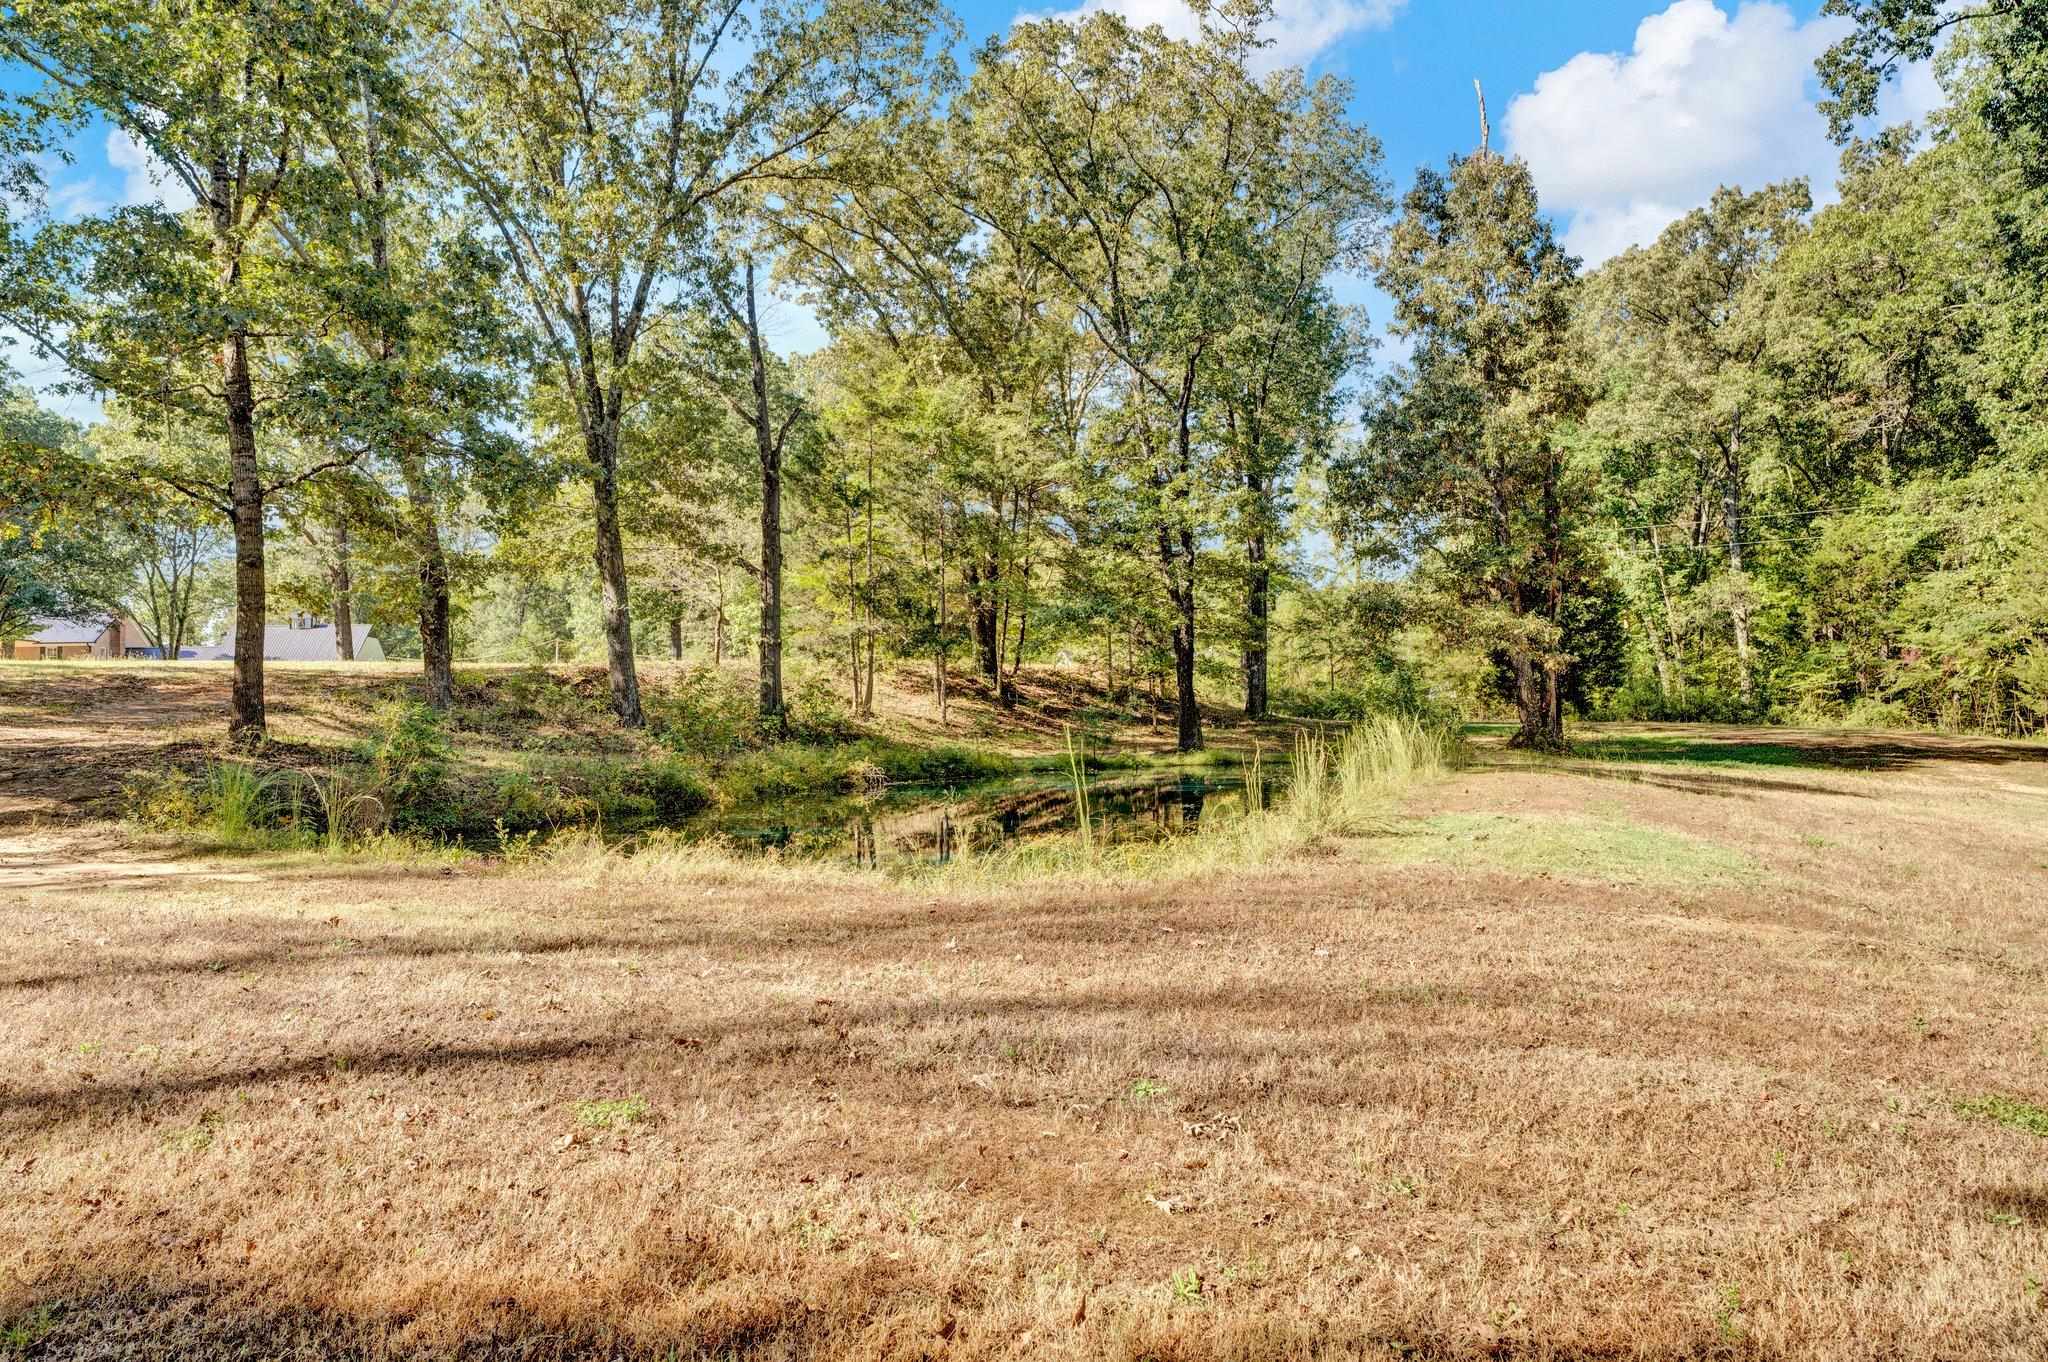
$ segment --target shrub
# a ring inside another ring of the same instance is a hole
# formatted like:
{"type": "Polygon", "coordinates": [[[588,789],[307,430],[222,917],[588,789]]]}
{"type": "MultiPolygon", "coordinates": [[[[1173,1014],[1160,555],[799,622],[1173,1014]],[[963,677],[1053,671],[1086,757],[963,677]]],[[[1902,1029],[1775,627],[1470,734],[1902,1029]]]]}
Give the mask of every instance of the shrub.
{"type": "Polygon", "coordinates": [[[1857,700],[1847,711],[1844,720],[1849,727],[1887,729],[1913,727],[1913,718],[1904,704],[1894,701],[1882,701],[1868,696],[1857,700]]]}
{"type": "Polygon", "coordinates": [[[1408,665],[1394,665],[1356,680],[1346,680],[1334,686],[1276,689],[1269,698],[1269,712],[1278,717],[1355,722],[1383,715],[1419,716],[1442,724],[1456,721],[1455,707],[1434,695],[1425,677],[1408,665]]]}
{"type": "Polygon", "coordinates": [[[131,771],[123,779],[122,804],[126,816],[142,826],[155,830],[188,829],[202,821],[201,801],[190,776],[179,770],[131,771]]]}
{"type": "Polygon", "coordinates": [[[785,690],[786,731],[791,739],[806,743],[829,743],[846,741],[858,735],[859,729],[847,711],[844,700],[838,689],[826,676],[814,673],[802,677],[785,690]]]}
{"type": "Polygon", "coordinates": [[[400,703],[388,710],[372,748],[372,762],[380,799],[391,825],[397,829],[429,832],[447,830],[458,819],[451,805],[448,779],[453,754],[440,715],[423,703],[400,703]]]}
{"type": "Polygon", "coordinates": [[[1016,763],[1006,756],[956,744],[942,744],[928,748],[889,745],[872,751],[869,758],[882,769],[891,783],[900,783],[959,786],[978,783],[1014,773],[1016,763]]]}
{"type": "Polygon", "coordinates": [[[713,793],[709,784],[697,768],[678,760],[671,759],[655,763],[647,768],[645,777],[655,817],[664,824],[678,822],[712,805],[713,793]]]}
{"type": "Polygon", "coordinates": [[[696,668],[680,673],[667,689],[650,689],[645,698],[650,728],[664,745],[677,752],[705,756],[722,756],[737,752],[759,740],[758,706],[754,694],[742,683],[712,668],[696,668]]]}

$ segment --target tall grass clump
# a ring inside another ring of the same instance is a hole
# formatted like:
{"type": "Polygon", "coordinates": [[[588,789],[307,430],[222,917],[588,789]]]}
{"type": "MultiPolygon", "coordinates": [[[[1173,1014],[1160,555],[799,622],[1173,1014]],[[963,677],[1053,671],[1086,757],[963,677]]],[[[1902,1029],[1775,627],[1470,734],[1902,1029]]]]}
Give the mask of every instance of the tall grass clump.
{"type": "Polygon", "coordinates": [[[380,829],[385,820],[385,805],[377,795],[361,787],[338,765],[325,774],[305,776],[305,783],[312,792],[321,812],[321,847],[328,855],[337,856],[348,850],[353,836],[380,829]]]}
{"type": "Polygon", "coordinates": [[[1290,821],[1309,828],[1319,828],[1327,822],[1331,791],[1330,777],[1331,755],[1329,741],[1323,733],[1297,729],[1295,736],[1293,759],[1285,799],[1277,813],[1290,821]]]}
{"type": "MultiPolygon", "coordinates": [[[[1389,715],[1359,722],[1337,740],[1318,732],[1297,732],[1290,776],[1282,797],[1269,807],[1248,793],[1243,811],[1235,817],[1205,814],[1198,833],[1159,841],[1106,842],[1092,826],[1072,838],[1048,838],[1018,842],[937,867],[910,867],[909,873],[963,887],[994,886],[1054,880],[1064,883],[1189,877],[1274,862],[1321,838],[1358,833],[1386,814],[1405,787],[1448,773],[1460,756],[1453,732],[1418,718],[1389,715]]],[[[1069,737],[1069,759],[1077,816],[1086,824],[1092,814],[1084,773],[1086,763],[1069,737]]],[[[1258,773],[1246,772],[1248,790],[1258,773]]]]}
{"type": "Polygon", "coordinates": [[[1068,727],[1065,732],[1070,778],[1074,794],[1078,846],[1084,856],[1092,860],[1094,853],[1094,834],[1085,763],[1072,729],[1068,727]]]}
{"type": "Polygon", "coordinates": [[[1335,809],[1348,816],[1363,816],[1382,803],[1389,793],[1447,773],[1457,761],[1458,741],[1453,731],[1408,714],[1389,714],[1358,722],[1348,730],[1337,752],[1333,780],[1335,809]]]}
{"type": "Polygon", "coordinates": [[[207,801],[215,830],[224,842],[234,843],[244,842],[267,821],[273,812],[273,781],[250,765],[240,762],[222,762],[214,765],[207,775],[207,801]]]}

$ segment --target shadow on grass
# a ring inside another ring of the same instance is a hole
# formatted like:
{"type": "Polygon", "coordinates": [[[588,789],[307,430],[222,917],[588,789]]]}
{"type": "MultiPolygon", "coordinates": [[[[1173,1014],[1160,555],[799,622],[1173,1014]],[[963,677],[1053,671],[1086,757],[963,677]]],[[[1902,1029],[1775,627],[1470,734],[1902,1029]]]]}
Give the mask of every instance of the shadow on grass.
{"type": "Polygon", "coordinates": [[[1825,796],[1831,798],[1868,798],[1867,791],[1781,777],[1742,767],[1676,770],[1647,758],[1636,761],[1616,760],[1590,760],[1583,757],[1522,757],[1494,760],[1481,755],[1465,764],[1464,771],[1478,773],[1513,773],[1538,769],[1711,797],[1755,798],[1767,794],[1791,794],[1825,796]]]}
{"type": "Polygon", "coordinates": [[[1998,1223],[2020,1223],[2037,1227],[2048,1226],[2048,1186],[2009,1185],[1979,1187],[1965,1194],[1965,1199],[1983,1208],[1986,1218],[1998,1223]]]}
{"type": "Polygon", "coordinates": [[[871,1357],[876,1336],[893,1341],[885,1355],[973,1361],[1024,1356],[1127,1357],[1155,1362],[1212,1362],[1263,1357],[1396,1357],[1440,1362],[1570,1358],[1591,1362],[1679,1362],[1725,1357],[1775,1362],[1788,1354],[1751,1339],[1734,1348],[1726,1326],[1670,1324],[1661,1340],[1527,1333],[1475,1341],[1469,1331],[1450,1337],[1430,1322],[1378,1311],[1380,1318],[1291,1318],[1284,1309],[1197,1320],[1131,1317],[1113,1304],[1069,1323],[1062,1299],[1038,1327],[1039,1351],[1019,1354],[1012,1319],[977,1320],[978,1293],[955,1284],[949,1290],[913,1269],[865,1267],[776,1279],[755,1264],[720,1262],[715,1252],[686,1281],[702,1302],[666,1326],[620,1327],[617,1306],[677,1289],[658,1259],[626,1266],[638,1275],[577,1310],[547,1309],[513,1295],[449,1303],[461,1321],[432,1345],[410,1342],[413,1310],[359,1312],[263,1299],[258,1281],[234,1289],[207,1282],[77,1283],[0,1314],[0,1326],[27,1341],[17,1355],[0,1333],[0,1357],[180,1362],[192,1358],[271,1358],[321,1362],[377,1358],[392,1362],[655,1362],[741,1362],[745,1359],[871,1357]],[[731,1299],[731,1286],[749,1278],[760,1285],[743,1303],[731,1299]],[[704,1300],[705,1289],[723,1286],[724,1300],[704,1300]]]}
{"type": "Polygon", "coordinates": [[[1707,729],[1694,733],[1598,733],[1573,744],[1572,756],[1603,762],[1895,772],[1921,763],[1954,761],[1979,764],[2048,763],[2048,746],[1989,738],[1941,735],[1799,730],[1707,729]]]}
{"type": "Polygon", "coordinates": [[[465,1362],[567,1362],[571,1359],[690,1359],[822,1356],[844,1325],[792,1293],[758,1298],[744,1309],[694,1320],[660,1340],[638,1338],[613,1326],[598,1309],[582,1320],[549,1319],[512,1296],[465,1304],[462,1335],[452,1342],[409,1346],[401,1340],[412,1320],[407,1313],[364,1315],[307,1305],[258,1304],[248,1294],[200,1284],[120,1286],[79,1284],[0,1318],[0,1358],[123,1360],[127,1362],[183,1362],[197,1358],[290,1359],[295,1362],[356,1362],[360,1359],[461,1359],[465,1362]]]}
{"type": "MultiPolygon", "coordinates": [[[[1182,1013],[1227,1016],[1251,1011],[1280,1016],[1300,1002],[1299,989],[1283,985],[1211,987],[1178,986],[1103,988],[1078,1001],[1058,993],[1014,992],[967,1000],[942,998],[763,1014],[758,1011],[695,1017],[620,1014],[600,1019],[588,1032],[509,1043],[473,1044],[429,1036],[401,1045],[323,1050],[264,1063],[140,1078],[0,1090],[0,1128],[24,1122],[44,1131],[54,1122],[131,1115],[161,1101],[296,1082],[323,1085],[335,1079],[423,1077],[430,1073],[502,1067],[515,1070],[576,1060],[605,1059],[650,1043],[672,1043],[719,1065],[772,1064],[829,1040],[834,1056],[847,1035],[875,1027],[889,1034],[930,1024],[1007,1018],[1052,1023],[1083,1016],[1149,1018],[1182,1013]]],[[[1489,988],[1359,993],[1323,1006],[1315,1019],[1289,1026],[1276,1042],[1299,1051],[1304,1061],[1339,1034],[1393,1008],[1430,1014],[1525,1007],[1534,982],[1503,981],[1489,988]]],[[[1177,1041],[1179,1056],[1224,1064],[1240,1053],[1240,1040],[1229,1028],[1192,1028],[1177,1041]]],[[[1303,1073],[1266,1086],[1327,1104],[1342,1103],[1349,1091],[1335,1080],[1303,1073]]],[[[833,1059],[859,1067],[872,1061],[833,1059]]],[[[992,1093],[977,1100],[1002,1101],[992,1093]]]]}

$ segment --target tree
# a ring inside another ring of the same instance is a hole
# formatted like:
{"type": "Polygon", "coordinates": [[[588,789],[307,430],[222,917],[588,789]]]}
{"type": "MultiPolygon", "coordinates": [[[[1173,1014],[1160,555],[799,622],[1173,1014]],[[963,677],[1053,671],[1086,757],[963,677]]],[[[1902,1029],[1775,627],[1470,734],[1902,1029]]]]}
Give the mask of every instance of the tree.
{"type": "Polygon", "coordinates": [[[1556,243],[1524,164],[1484,152],[1451,160],[1447,173],[1423,168],[1377,261],[1377,280],[1394,301],[1392,332],[1415,340],[1413,360],[1385,379],[1366,410],[1366,438],[1333,468],[1332,491],[1352,542],[1390,557],[1430,555],[1423,567],[1455,606],[1449,632],[1462,639],[1485,639],[1502,653],[1512,675],[1520,746],[1555,748],[1563,743],[1563,704],[1571,658],[1563,638],[1568,597],[1593,570],[1578,534],[1587,509],[1588,479],[1571,457],[1571,436],[1589,401],[1572,341],[1572,311],[1577,295],[1576,262],[1556,243]]]}
{"type": "Polygon", "coordinates": [[[1112,14],[1020,25],[986,53],[956,111],[974,132],[974,211],[992,230],[1014,239],[1055,272],[1089,334],[1118,361],[1125,381],[1112,449],[1131,465],[1126,491],[1144,505],[1145,532],[1173,611],[1177,744],[1186,751],[1204,743],[1196,690],[1199,549],[1220,513],[1218,444],[1203,428],[1212,362],[1244,310],[1245,263],[1268,245],[1260,230],[1286,215],[1286,203],[1327,211],[1340,223],[1357,215],[1345,203],[1372,203],[1377,145],[1342,116],[1345,88],[1331,80],[1306,88],[1292,71],[1262,83],[1248,74],[1270,6],[1257,0],[1198,6],[1201,41],[1180,44],[1153,28],[1139,33],[1112,14]]]}
{"type": "MultiPolygon", "coordinates": [[[[75,536],[83,542],[68,562],[69,596],[105,617],[131,617],[163,660],[178,661],[214,602],[208,589],[230,546],[228,523],[215,510],[152,480],[116,480],[97,473],[93,478],[92,536],[75,536]]],[[[90,454],[102,467],[127,468],[164,455],[167,445],[195,446],[207,438],[162,406],[142,410],[118,401],[88,434],[90,454]]]]}
{"type": "Polygon", "coordinates": [[[1243,600],[1240,660],[1246,718],[1256,720],[1268,717],[1276,552],[1285,532],[1292,477],[1334,445],[1345,376],[1370,348],[1357,315],[1332,303],[1320,279],[1337,262],[1340,244],[1322,223],[1290,231],[1272,244],[1285,248],[1276,258],[1260,251],[1250,263],[1247,316],[1219,347],[1215,384],[1228,463],[1240,487],[1228,517],[1242,552],[1243,600]]]}
{"type": "Polygon", "coordinates": [[[758,490],[758,537],[756,558],[749,566],[759,591],[758,704],[762,719],[780,728],[786,724],[783,684],[784,528],[783,498],[785,453],[808,412],[784,364],[769,354],[761,330],[755,267],[750,255],[734,270],[728,266],[709,269],[708,303],[718,316],[697,318],[695,327],[677,328],[673,343],[663,346],[662,356],[693,379],[701,396],[724,406],[745,430],[758,490]]]}
{"type": "MultiPolygon", "coordinates": [[[[236,641],[230,732],[241,740],[264,734],[265,509],[269,496],[323,469],[267,467],[258,425],[317,387],[351,386],[347,365],[323,345],[319,319],[335,312],[341,290],[287,251],[296,217],[314,218],[332,183],[307,154],[325,111],[350,106],[365,84],[385,80],[380,23],[363,7],[261,0],[225,7],[184,0],[25,0],[0,15],[0,51],[47,77],[39,106],[60,121],[99,115],[149,151],[198,204],[190,214],[133,206],[75,224],[46,225],[30,248],[12,253],[0,313],[95,388],[176,408],[213,423],[223,436],[224,456],[202,479],[192,466],[147,465],[148,475],[229,517],[235,539],[236,641]]],[[[352,404],[331,396],[319,404],[332,413],[352,404]]]]}
{"type": "Polygon", "coordinates": [[[618,498],[620,429],[646,378],[635,362],[652,314],[675,286],[679,247],[702,237],[708,211],[728,194],[781,172],[795,153],[918,85],[934,11],[924,0],[762,0],[750,7],[737,0],[463,0],[428,63],[433,89],[426,127],[439,153],[495,226],[582,442],[594,518],[594,556],[603,595],[604,630],[614,709],[629,727],[642,724],[618,498]]]}
{"type": "Polygon", "coordinates": [[[36,619],[60,615],[73,608],[60,587],[69,529],[80,519],[87,475],[74,450],[77,433],[70,423],[42,409],[28,391],[10,382],[0,389],[0,645],[9,645],[33,630],[36,619]]]}
{"type": "Polygon", "coordinates": [[[1850,18],[1854,27],[1820,56],[1816,65],[1828,95],[1820,104],[1836,142],[1851,141],[1856,120],[1876,115],[1880,91],[1904,63],[1932,59],[1949,37],[1960,36],[1972,44],[1988,70],[1988,92],[1983,111],[1988,128],[2000,138],[2018,139],[2020,159],[2031,164],[2028,177],[2034,185],[2048,184],[2048,163],[2039,156],[2048,141],[2048,0],[1973,0],[1963,5],[1946,0],[1825,0],[1821,14],[1850,18]]]}
{"type": "MultiPolygon", "coordinates": [[[[351,657],[347,580],[353,531],[370,529],[409,561],[414,579],[407,592],[417,622],[427,703],[440,710],[453,703],[453,570],[443,522],[468,490],[480,492],[487,508],[502,514],[520,506],[547,480],[496,418],[515,398],[531,349],[502,298],[508,265],[491,249],[459,194],[435,191],[422,150],[424,110],[420,101],[390,82],[364,82],[348,107],[328,110],[318,125],[324,163],[337,184],[319,233],[294,232],[287,238],[301,259],[313,259],[354,286],[366,305],[352,309],[353,339],[367,370],[351,423],[364,429],[363,477],[329,520],[327,558],[335,574],[333,610],[342,657],[351,657]],[[395,508],[381,504],[387,487],[395,508]]],[[[417,32],[399,30],[388,35],[406,62],[418,58],[417,32]]],[[[430,26],[434,14],[405,16],[430,26]]]]}
{"type": "Polygon", "coordinates": [[[1592,327],[1609,342],[1608,363],[1624,369],[1625,396],[1602,411],[1612,436],[1632,454],[1647,447],[1654,476],[1615,480],[1639,521],[1628,538],[1656,558],[1660,575],[1666,549],[1659,530],[1701,555],[1716,532],[1727,565],[1717,593],[1732,628],[1737,686],[1745,706],[1757,699],[1752,627],[1756,591],[1749,571],[1760,532],[1750,513],[1761,462],[1757,451],[1768,447],[1773,423],[1766,404],[1774,263],[1801,235],[1811,199],[1803,182],[1795,181],[1750,193],[1728,188],[1669,226],[1649,247],[1631,248],[1603,269],[1587,295],[1592,327]]]}

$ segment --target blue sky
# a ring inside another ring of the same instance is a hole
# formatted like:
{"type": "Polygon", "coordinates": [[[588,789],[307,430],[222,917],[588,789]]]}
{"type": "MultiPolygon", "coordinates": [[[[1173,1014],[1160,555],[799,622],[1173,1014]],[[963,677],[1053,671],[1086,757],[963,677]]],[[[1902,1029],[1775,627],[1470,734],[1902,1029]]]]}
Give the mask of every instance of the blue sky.
{"type": "MultiPolygon", "coordinates": [[[[1793,175],[1812,178],[1818,200],[1828,199],[1836,157],[1814,108],[1813,58],[1841,31],[1842,21],[1818,18],[1818,0],[1275,0],[1272,59],[1342,76],[1354,85],[1353,113],[1383,141],[1387,179],[1398,197],[1418,167],[1477,144],[1473,78],[1485,84],[1495,148],[1524,157],[1567,245],[1591,264],[1647,239],[1724,182],[1751,187],[1793,175]]],[[[66,216],[175,191],[154,184],[146,161],[126,140],[99,127],[77,139],[74,165],[50,167],[51,208],[66,216]]],[[[1193,27],[1182,0],[1056,0],[1019,6],[1011,0],[954,0],[972,49],[1025,14],[1075,13],[1104,7],[1184,33],[1193,27]]],[[[1936,102],[1928,73],[1911,70],[1887,97],[1884,121],[1923,116],[1936,102]]],[[[804,308],[783,303],[767,319],[779,349],[811,349],[823,336],[804,308]]],[[[1383,300],[1362,280],[1333,280],[1338,293],[1384,320],[1383,300]]],[[[11,362],[39,388],[58,378],[47,364],[15,347],[11,362]]]]}

